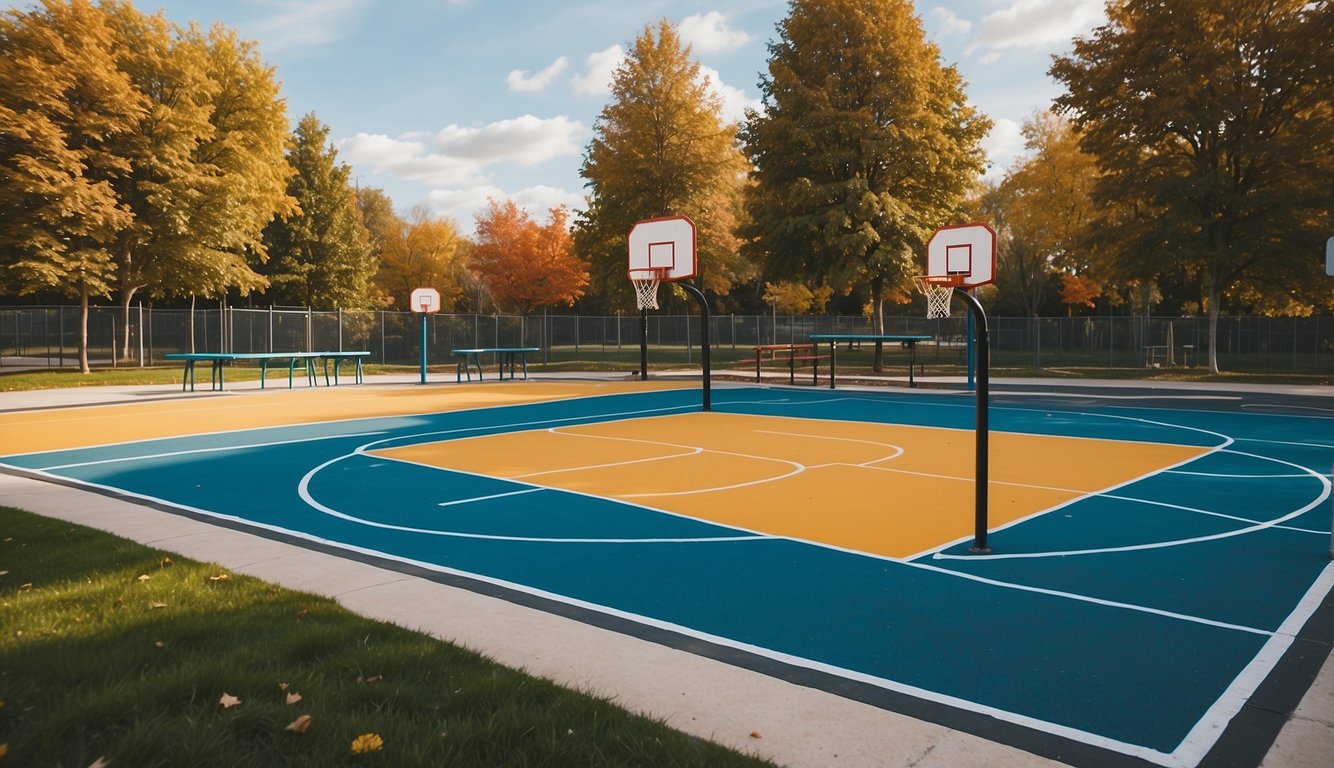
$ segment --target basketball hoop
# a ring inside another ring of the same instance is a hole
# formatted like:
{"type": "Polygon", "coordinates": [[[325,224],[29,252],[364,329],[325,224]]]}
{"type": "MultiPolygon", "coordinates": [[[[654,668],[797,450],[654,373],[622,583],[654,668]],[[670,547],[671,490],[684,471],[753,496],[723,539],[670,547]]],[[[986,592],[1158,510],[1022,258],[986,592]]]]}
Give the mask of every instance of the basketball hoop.
{"type": "Polygon", "coordinates": [[[945,275],[919,275],[913,276],[913,281],[917,289],[927,297],[927,319],[933,319],[950,318],[951,302],[954,289],[963,284],[963,275],[947,274],[945,275]]]}
{"type": "Polygon", "coordinates": [[[643,269],[641,270],[631,270],[629,276],[635,291],[637,308],[642,311],[648,309],[658,309],[657,296],[657,289],[667,269],[643,269]]]}

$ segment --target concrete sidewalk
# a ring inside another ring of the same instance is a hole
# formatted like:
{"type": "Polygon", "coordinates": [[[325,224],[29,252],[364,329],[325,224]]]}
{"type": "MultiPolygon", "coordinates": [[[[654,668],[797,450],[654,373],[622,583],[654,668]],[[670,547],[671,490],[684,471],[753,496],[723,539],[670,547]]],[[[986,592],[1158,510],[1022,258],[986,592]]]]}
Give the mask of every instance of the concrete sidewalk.
{"type": "MultiPolygon", "coordinates": [[[[473,592],[152,509],[148,507],[47,482],[0,474],[0,503],[111,532],[151,546],[203,560],[289,588],[329,596],[362,615],[391,622],[469,647],[503,664],[614,700],[622,707],[657,718],[682,731],[791,766],[863,766],[941,768],[1056,766],[1060,763],[968,734],[668,647],[473,592]]],[[[1262,765],[1268,768],[1327,768],[1334,765],[1334,658],[1327,658],[1319,676],[1287,723],[1262,765]]],[[[167,398],[264,397],[287,389],[258,390],[258,382],[239,382],[224,392],[181,393],[179,385],[89,388],[0,393],[0,412],[131,402],[167,398]]],[[[417,377],[368,377],[366,386],[397,387],[417,384],[417,377]]]]}

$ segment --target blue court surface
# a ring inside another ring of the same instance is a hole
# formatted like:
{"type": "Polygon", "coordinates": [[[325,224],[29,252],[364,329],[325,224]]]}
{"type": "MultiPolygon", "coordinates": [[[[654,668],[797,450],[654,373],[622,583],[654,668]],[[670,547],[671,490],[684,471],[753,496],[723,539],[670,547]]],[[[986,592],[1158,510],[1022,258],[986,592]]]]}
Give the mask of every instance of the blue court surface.
{"type": "MultiPolygon", "coordinates": [[[[674,487],[644,494],[617,487],[617,478],[653,465],[662,455],[612,461],[562,456],[571,466],[602,473],[584,484],[556,477],[574,470],[487,459],[481,441],[580,433],[592,451],[611,427],[650,436],[663,419],[699,412],[698,390],[645,391],[526,404],[211,433],[3,457],[0,468],[68,483],[503,597],[955,728],[1079,766],[1257,764],[1328,654],[1334,631],[1330,466],[1334,461],[1334,413],[1314,398],[1017,387],[993,392],[990,414],[994,465],[1013,469],[991,474],[993,506],[1050,492],[1063,500],[1031,509],[994,509],[989,555],[972,554],[967,533],[950,533],[932,546],[897,556],[820,538],[821,525],[839,525],[842,469],[787,495],[786,525],[810,525],[810,536],[768,525],[760,508],[749,525],[679,510],[666,497],[689,495],[691,481],[731,495],[764,483],[745,479],[723,488],[704,468],[712,461],[738,461],[737,453],[672,442],[674,487]],[[1128,457],[1162,449],[1188,456],[1090,490],[1081,485],[1078,466],[1016,453],[1030,436],[1101,445],[1128,457]],[[470,454],[466,467],[449,463],[455,455],[470,454]]],[[[956,438],[940,475],[971,472],[974,407],[971,393],[721,387],[713,392],[718,417],[761,417],[804,426],[806,437],[862,424],[915,428],[956,438]]],[[[918,470],[901,493],[876,491],[867,508],[897,522],[940,513],[918,470]]],[[[726,496],[717,505],[744,506],[747,496],[726,496]]]]}

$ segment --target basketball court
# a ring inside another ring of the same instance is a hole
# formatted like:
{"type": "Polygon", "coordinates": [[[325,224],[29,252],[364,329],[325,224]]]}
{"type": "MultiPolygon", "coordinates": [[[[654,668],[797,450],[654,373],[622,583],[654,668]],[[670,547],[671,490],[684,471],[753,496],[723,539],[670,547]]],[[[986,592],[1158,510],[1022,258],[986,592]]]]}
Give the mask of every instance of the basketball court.
{"type": "Polygon", "coordinates": [[[1290,710],[1307,690],[1334,637],[1330,529],[1334,423],[1326,399],[1183,391],[1009,388],[991,397],[990,554],[972,553],[974,408],[972,393],[722,386],[702,412],[698,385],[666,382],[532,381],[478,385],[372,386],[222,395],[0,413],[0,469],[142,506],[471,591],[688,653],[1074,765],[1209,765],[1241,755],[1257,765],[1290,710]]]}

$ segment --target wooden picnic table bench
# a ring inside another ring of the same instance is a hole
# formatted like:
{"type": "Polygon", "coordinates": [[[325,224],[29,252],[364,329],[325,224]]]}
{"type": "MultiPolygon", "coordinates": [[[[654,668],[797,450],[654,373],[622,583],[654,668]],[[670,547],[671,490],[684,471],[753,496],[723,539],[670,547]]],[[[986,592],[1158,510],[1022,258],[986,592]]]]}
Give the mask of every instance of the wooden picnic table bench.
{"type": "Polygon", "coordinates": [[[898,343],[908,350],[909,355],[908,376],[909,387],[915,387],[914,369],[916,365],[915,352],[915,345],[921,342],[930,341],[934,338],[926,335],[879,335],[857,334],[814,334],[809,337],[816,342],[828,342],[830,346],[830,389],[835,388],[837,346],[839,342],[857,343],[866,342],[881,342],[898,343]]]}
{"type": "Polygon", "coordinates": [[[516,364],[521,367],[523,378],[527,379],[526,357],[528,353],[540,352],[540,347],[490,347],[488,348],[461,348],[450,350],[456,359],[456,381],[462,381],[465,374],[471,382],[471,372],[475,367],[480,381],[484,380],[481,355],[492,354],[498,366],[498,379],[504,381],[505,371],[508,365],[511,380],[515,379],[516,364]]]}
{"type": "Polygon", "coordinates": [[[755,364],[755,382],[760,383],[762,366],[766,364],[779,364],[786,363],[789,373],[789,384],[795,384],[795,372],[798,365],[810,365],[812,369],[812,385],[818,384],[818,368],[821,360],[828,359],[828,355],[818,353],[817,345],[810,343],[789,343],[785,344],[753,345],[754,357],[740,360],[740,364],[755,364]]]}
{"type": "Polygon", "coordinates": [[[325,384],[330,385],[330,363],[333,367],[332,385],[338,384],[341,365],[348,360],[356,361],[355,382],[359,384],[363,381],[363,359],[370,355],[370,351],[324,351],[312,352],[215,353],[211,352],[167,353],[163,359],[183,361],[185,365],[181,390],[195,391],[195,364],[208,361],[211,367],[211,389],[218,392],[224,389],[224,368],[227,363],[252,360],[258,362],[261,375],[261,389],[266,387],[267,368],[272,360],[287,360],[289,389],[294,385],[294,372],[299,365],[305,369],[309,386],[315,386],[318,382],[316,364],[322,361],[325,384]]]}

